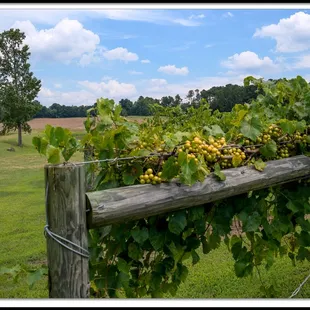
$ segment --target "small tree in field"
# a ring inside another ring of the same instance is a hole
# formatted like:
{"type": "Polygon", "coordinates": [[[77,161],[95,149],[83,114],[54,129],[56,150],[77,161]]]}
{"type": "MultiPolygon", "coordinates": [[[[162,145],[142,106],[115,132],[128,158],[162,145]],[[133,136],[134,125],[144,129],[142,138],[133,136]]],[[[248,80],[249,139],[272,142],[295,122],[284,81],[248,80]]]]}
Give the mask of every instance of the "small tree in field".
{"type": "Polygon", "coordinates": [[[0,33],[0,119],[2,126],[1,133],[4,134],[12,130],[18,129],[18,146],[22,146],[22,131],[31,133],[31,127],[27,122],[37,113],[40,108],[40,104],[35,100],[41,88],[41,81],[34,77],[32,72],[30,72],[30,65],[28,61],[30,54],[28,45],[23,44],[26,35],[18,29],[12,29],[0,33]]]}

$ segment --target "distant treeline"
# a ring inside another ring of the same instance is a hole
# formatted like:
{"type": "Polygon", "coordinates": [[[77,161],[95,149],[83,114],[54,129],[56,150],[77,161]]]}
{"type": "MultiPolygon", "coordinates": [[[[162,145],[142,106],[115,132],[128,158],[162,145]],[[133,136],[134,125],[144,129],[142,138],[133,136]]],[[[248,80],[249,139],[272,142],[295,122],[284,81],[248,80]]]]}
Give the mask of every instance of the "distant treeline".
{"type": "MultiPolygon", "coordinates": [[[[182,109],[186,110],[190,106],[198,107],[201,103],[201,99],[206,99],[213,110],[217,109],[222,112],[227,112],[231,110],[235,104],[242,104],[250,102],[258,96],[257,88],[253,85],[247,86],[242,86],[229,84],[225,86],[213,87],[208,90],[199,91],[199,89],[194,90],[190,90],[184,100],[178,95],[174,97],[170,96],[165,96],[160,99],[155,99],[151,97],[145,97],[141,96],[134,102],[128,99],[123,99],[118,102],[122,107],[122,115],[127,116],[147,116],[152,115],[151,106],[157,104],[167,107],[171,107],[180,105],[182,109]]],[[[33,117],[38,118],[61,118],[82,117],[86,117],[88,109],[95,107],[96,103],[91,106],[69,106],[61,105],[57,103],[54,103],[49,107],[42,106],[41,110],[33,117]]]]}

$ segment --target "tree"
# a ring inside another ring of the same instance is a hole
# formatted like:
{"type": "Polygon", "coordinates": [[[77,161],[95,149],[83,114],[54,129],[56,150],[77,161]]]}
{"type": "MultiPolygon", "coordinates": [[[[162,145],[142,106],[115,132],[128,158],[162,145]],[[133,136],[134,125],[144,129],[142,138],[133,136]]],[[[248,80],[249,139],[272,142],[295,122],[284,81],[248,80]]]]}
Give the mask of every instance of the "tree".
{"type": "Polygon", "coordinates": [[[177,94],[174,99],[174,106],[177,106],[181,104],[182,103],[182,99],[179,94],[177,94]]]}
{"type": "Polygon", "coordinates": [[[161,105],[164,107],[170,107],[174,106],[174,98],[171,96],[165,96],[161,98],[161,105]]]}
{"type": "Polygon", "coordinates": [[[122,112],[120,113],[124,116],[132,115],[131,114],[133,106],[133,102],[128,99],[121,99],[119,102],[119,103],[122,107],[122,112]]]}
{"type": "Polygon", "coordinates": [[[193,90],[189,90],[187,95],[186,98],[190,101],[187,103],[191,104],[195,93],[194,92],[193,90]]]}
{"type": "Polygon", "coordinates": [[[31,128],[27,122],[41,109],[41,105],[35,100],[41,88],[41,81],[34,77],[32,72],[30,72],[30,65],[28,62],[29,57],[30,57],[29,46],[24,44],[25,34],[18,29],[11,29],[0,34],[0,105],[2,108],[2,133],[4,134],[12,130],[18,129],[18,146],[22,146],[22,131],[27,132],[31,132],[31,128]]]}

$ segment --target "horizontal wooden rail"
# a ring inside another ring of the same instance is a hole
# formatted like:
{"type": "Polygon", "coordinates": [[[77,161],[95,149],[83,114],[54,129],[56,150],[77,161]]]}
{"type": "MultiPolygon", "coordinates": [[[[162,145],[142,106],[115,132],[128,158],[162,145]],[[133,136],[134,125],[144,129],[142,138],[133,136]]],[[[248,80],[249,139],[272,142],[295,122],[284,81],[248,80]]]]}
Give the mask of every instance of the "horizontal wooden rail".
{"type": "Polygon", "coordinates": [[[241,167],[229,169],[223,171],[226,176],[226,181],[218,181],[212,176],[208,176],[203,183],[198,182],[192,186],[181,185],[176,183],[164,183],[156,186],[148,184],[131,186],[86,193],[86,200],[87,208],[91,210],[88,214],[88,228],[93,228],[114,223],[118,223],[138,219],[200,205],[248,192],[297,180],[309,176],[310,178],[310,158],[302,155],[279,160],[269,161],[264,171],[260,172],[251,167],[241,167]]]}

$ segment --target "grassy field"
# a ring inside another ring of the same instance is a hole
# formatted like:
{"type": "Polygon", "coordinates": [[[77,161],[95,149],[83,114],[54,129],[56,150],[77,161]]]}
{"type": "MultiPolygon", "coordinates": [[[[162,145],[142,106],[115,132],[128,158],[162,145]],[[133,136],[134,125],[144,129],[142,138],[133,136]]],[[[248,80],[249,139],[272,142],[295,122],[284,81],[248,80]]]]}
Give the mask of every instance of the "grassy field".
{"type": "MultiPolygon", "coordinates": [[[[5,136],[0,136],[0,216],[1,229],[0,236],[0,267],[12,267],[18,264],[29,266],[39,266],[46,261],[46,243],[43,231],[45,222],[44,185],[43,167],[46,162],[44,157],[37,154],[31,143],[32,136],[39,132],[35,130],[32,135],[24,134],[24,148],[16,148],[17,134],[12,134],[5,136]],[[16,151],[12,152],[6,151],[12,145],[16,151]]],[[[263,296],[259,289],[261,284],[257,276],[240,279],[234,276],[233,259],[224,245],[207,255],[201,255],[201,260],[197,265],[190,267],[190,260],[188,264],[190,271],[187,281],[182,284],[175,298],[258,298],[263,296]]],[[[273,284],[277,292],[276,298],[288,298],[310,272],[310,262],[299,263],[294,268],[288,258],[282,259],[278,258],[274,266],[267,273],[263,268],[261,271],[263,280],[266,286],[273,284]]],[[[32,290],[28,288],[26,278],[21,278],[17,283],[13,282],[11,277],[6,275],[0,275],[0,298],[48,298],[47,278],[45,277],[35,285],[32,290]]],[[[310,298],[310,279],[295,298],[310,298]]],[[[82,157],[74,156],[74,161],[78,161],[82,157]]]]}

